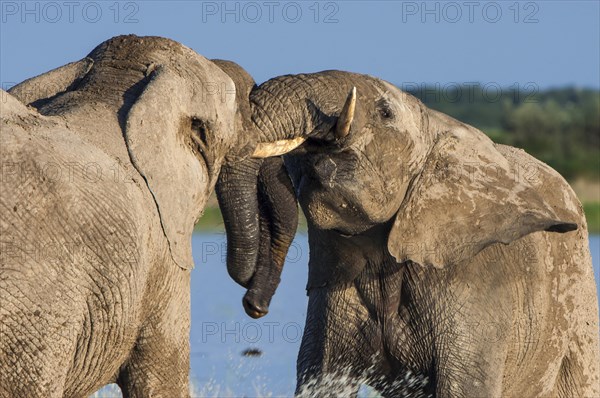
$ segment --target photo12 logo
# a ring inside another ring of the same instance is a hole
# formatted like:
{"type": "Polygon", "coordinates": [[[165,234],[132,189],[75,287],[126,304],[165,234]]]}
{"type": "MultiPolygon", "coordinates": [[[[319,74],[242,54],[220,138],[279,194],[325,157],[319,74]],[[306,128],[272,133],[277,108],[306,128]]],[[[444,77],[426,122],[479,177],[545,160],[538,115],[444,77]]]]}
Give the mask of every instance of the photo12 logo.
{"type": "Polygon", "coordinates": [[[403,1],[401,10],[403,23],[411,22],[432,23],[457,23],[464,22],[473,23],[477,22],[496,23],[505,20],[515,23],[523,23],[530,24],[539,22],[538,15],[539,17],[540,6],[538,2],[490,2],[468,1],[461,2],[451,1],[422,1],[418,2],[414,1],[403,1]]]}
{"type": "Polygon", "coordinates": [[[455,103],[459,102],[474,103],[481,101],[488,103],[494,103],[509,98],[515,103],[522,102],[528,103],[539,102],[538,94],[540,91],[539,85],[534,82],[527,82],[523,83],[515,82],[508,86],[503,86],[497,82],[403,82],[397,86],[402,90],[416,96],[426,103],[455,103]]]}
{"type": "Polygon", "coordinates": [[[237,1],[233,2],[229,1],[213,2],[202,2],[202,23],[214,22],[227,23],[255,23],[264,22],[273,23],[277,22],[296,23],[304,20],[316,23],[338,23],[339,21],[337,17],[340,9],[339,3],[330,1],[326,2],[290,2],[268,1],[263,2],[247,1],[237,1]]]}
{"type": "Polygon", "coordinates": [[[295,322],[286,322],[284,323],[267,321],[263,322],[250,321],[246,322],[212,322],[206,321],[201,323],[201,342],[214,344],[218,343],[225,344],[239,343],[241,342],[253,344],[260,343],[272,344],[277,341],[281,341],[287,343],[299,343],[303,334],[303,327],[299,324],[295,322]]]}
{"type": "Polygon", "coordinates": [[[2,1],[0,7],[1,19],[2,23],[77,23],[81,22],[90,23],[97,23],[101,21],[117,23],[138,23],[138,14],[140,9],[139,2],[134,2],[130,1],[124,2],[90,2],[68,1],[59,2],[51,1],[38,1],[34,2],[30,1],[2,1]]]}

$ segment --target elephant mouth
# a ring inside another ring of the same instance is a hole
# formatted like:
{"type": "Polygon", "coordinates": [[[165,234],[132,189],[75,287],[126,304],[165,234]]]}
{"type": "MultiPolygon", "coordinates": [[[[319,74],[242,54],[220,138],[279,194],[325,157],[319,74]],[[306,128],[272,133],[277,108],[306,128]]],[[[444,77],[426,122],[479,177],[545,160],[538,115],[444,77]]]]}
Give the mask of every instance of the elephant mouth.
{"type": "Polygon", "coordinates": [[[357,200],[351,191],[344,190],[342,186],[338,186],[331,188],[325,185],[319,180],[304,176],[302,176],[296,192],[298,199],[303,210],[310,225],[321,230],[328,230],[336,233],[342,237],[349,238],[359,235],[373,226],[373,222],[365,217],[364,213],[360,209],[353,205],[357,200]]]}

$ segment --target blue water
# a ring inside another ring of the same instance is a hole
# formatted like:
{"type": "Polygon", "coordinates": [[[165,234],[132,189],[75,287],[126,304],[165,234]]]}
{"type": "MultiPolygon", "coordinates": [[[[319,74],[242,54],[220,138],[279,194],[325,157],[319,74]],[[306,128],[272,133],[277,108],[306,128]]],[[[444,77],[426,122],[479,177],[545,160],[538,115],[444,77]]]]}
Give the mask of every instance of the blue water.
{"type": "Polygon", "coordinates": [[[592,235],[589,242],[594,270],[598,298],[600,303],[600,235],[592,235]]]}
{"type": "Polygon", "coordinates": [[[298,235],[291,247],[286,260],[281,283],[272,301],[268,315],[258,320],[251,319],[244,312],[241,301],[245,291],[228,277],[225,264],[226,239],[224,234],[198,234],[193,237],[193,250],[196,267],[192,274],[192,309],[191,354],[192,382],[205,396],[242,396],[293,395],[295,383],[295,363],[301,340],[306,313],[307,299],[305,288],[307,278],[308,246],[306,235],[298,235]],[[242,352],[249,348],[261,349],[262,355],[253,357],[241,356],[242,352]]]}
{"type": "MultiPolygon", "coordinates": [[[[290,396],[294,393],[296,356],[299,348],[306,312],[307,298],[304,290],[307,277],[308,247],[306,235],[299,234],[291,247],[282,276],[282,281],[272,302],[269,314],[261,320],[250,319],[244,312],[241,303],[244,291],[228,277],[225,265],[226,243],[225,234],[198,234],[193,236],[193,250],[196,267],[192,275],[191,381],[193,386],[192,396],[213,397],[241,397],[290,396]],[[242,351],[253,347],[262,351],[260,356],[243,356],[242,351]]],[[[590,237],[590,243],[597,286],[600,280],[600,235],[590,237]]],[[[96,396],[115,396],[115,390],[104,390],[96,396]]],[[[360,396],[370,395],[368,391],[360,396]]]]}

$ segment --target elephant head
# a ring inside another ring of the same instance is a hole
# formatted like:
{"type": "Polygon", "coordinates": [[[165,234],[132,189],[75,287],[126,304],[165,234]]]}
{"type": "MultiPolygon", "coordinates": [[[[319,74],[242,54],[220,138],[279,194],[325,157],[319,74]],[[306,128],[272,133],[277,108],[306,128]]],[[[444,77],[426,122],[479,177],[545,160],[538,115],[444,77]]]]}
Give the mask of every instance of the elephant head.
{"type": "Polygon", "coordinates": [[[560,179],[552,169],[538,162],[530,164],[536,169],[518,169],[513,149],[496,145],[478,130],[425,107],[421,102],[388,83],[369,76],[337,71],[327,71],[322,73],[284,76],[267,81],[251,92],[253,120],[265,136],[304,140],[298,148],[283,157],[298,199],[308,221],[310,250],[307,323],[298,364],[300,384],[316,372],[336,372],[335,359],[325,363],[325,357],[335,355],[348,359],[338,363],[353,363],[358,354],[342,349],[335,337],[339,334],[349,341],[360,337],[343,335],[347,324],[358,317],[351,311],[369,298],[345,297],[344,289],[354,283],[369,264],[386,264],[390,274],[401,271],[403,264],[417,263],[424,267],[457,267],[494,243],[507,244],[535,231],[567,232],[576,229],[581,216],[563,194],[548,195],[549,187],[541,183],[560,179]]]}
{"type": "MultiPolygon", "coordinates": [[[[191,250],[191,234],[195,223],[201,214],[207,199],[215,186],[222,166],[227,159],[218,196],[227,198],[228,203],[245,203],[244,191],[248,182],[237,176],[237,165],[246,170],[248,165],[255,166],[253,187],[255,195],[258,170],[264,163],[265,177],[260,178],[261,182],[277,183],[277,189],[261,184],[260,192],[281,192],[288,180],[279,185],[281,174],[271,174],[275,166],[283,167],[281,158],[271,160],[263,153],[258,160],[252,157],[259,142],[263,144],[256,153],[267,150],[269,140],[278,141],[273,137],[263,137],[251,121],[249,94],[254,85],[253,79],[236,63],[220,60],[208,60],[187,47],[166,38],[129,35],[115,37],[100,44],[85,58],[26,81],[12,88],[9,92],[24,103],[36,107],[44,115],[67,114],[71,123],[80,122],[83,127],[91,117],[101,118],[93,112],[106,112],[109,118],[117,114],[121,142],[111,141],[108,124],[105,132],[94,132],[89,138],[108,152],[117,152],[124,140],[126,152],[117,154],[119,158],[127,157],[150,191],[160,215],[161,226],[168,241],[171,255],[180,268],[190,269],[193,265],[191,250]]],[[[224,206],[225,220],[231,240],[235,243],[238,229],[247,227],[248,218],[232,220],[227,210],[229,206],[224,206]]],[[[274,258],[281,264],[286,252],[285,239],[277,240],[278,226],[267,228],[266,213],[263,209],[263,230],[273,230],[274,247],[280,248],[274,258]]],[[[230,272],[236,281],[246,285],[256,269],[255,264],[244,273],[231,265],[230,272]]],[[[259,243],[255,240],[245,255],[256,263],[259,243]]],[[[297,210],[292,210],[289,225],[296,227],[293,222],[297,210]]],[[[259,200],[255,196],[250,202],[256,206],[259,200]]]]}
{"type": "MultiPolygon", "coordinates": [[[[286,144],[300,147],[284,157],[297,195],[309,223],[309,240],[318,244],[316,236],[324,231],[334,234],[345,245],[344,240],[385,224],[388,228],[386,249],[399,263],[410,261],[426,266],[443,267],[469,258],[493,243],[508,243],[535,231],[567,232],[576,228],[577,215],[554,203],[549,203],[540,195],[539,178],[526,178],[532,171],[514,169],[509,156],[478,130],[425,107],[421,102],[388,83],[369,76],[337,71],[328,71],[320,73],[282,76],[265,82],[250,93],[253,122],[263,136],[273,141],[287,139],[286,144]]],[[[366,259],[349,256],[344,269],[310,267],[309,288],[355,278],[365,265],[366,259]]],[[[231,268],[239,267],[251,274],[253,262],[235,257],[244,248],[233,244],[228,252],[231,268]]],[[[257,217],[253,216],[253,227],[240,230],[240,235],[248,238],[257,235],[257,217]]],[[[233,215],[257,214],[246,209],[233,208],[233,215]]],[[[542,165],[532,172],[546,174],[555,172],[542,165]]],[[[325,242],[320,256],[326,256],[334,249],[325,242]]],[[[249,197],[256,197],[251,183],[249,197]]],[[[250,174],[258,173],[255,165],[250,174]]]]}
{"type": "MultiPolygon", "coordinates": [[[[238,139],[236,117],[238,105],[235,97],[236,87],[231,78],[218,66],[185,46],[163,37],[117,36],[100,44],[85,58],[24,82],[9,91],[24,103],[37,107],[40,113],[48,115],[64,114],[66,109],[72,120],[83,120],[102,117],[93,113],[104,108],[118,116],[118,122],[130,162],[141,176],[152,196],[159,213],[162,229],[167,239],[171,255],[176,264],[185,269],[193,268],[191,252],[191,232],[214,186],[226,154],[238,139]]],[[[110,126],[105,126],[106,131],[97,133],[101,146],[104,134],[108,143],[110,126]]],[[[115,151],[115,145],[107,145],[106,151],[115,151]]]]}
{"type": "MultiPolygon", "coordinates": [[[[266,121],[266,130],[271,134],[282,131],[291,137],[309,137],[303,145],[286,157],[286,163],[301,205],[313,230],[332,231],[343,237],[355,236],[379,225],[389,223],[390,229],[386,247],[399,263],[409,260],[424,266],[432,265],[438,267],[461,262],[495,242],[508,243],[532,232],[543,231],[567,232],[576,228],[577,214],[553,203],[546,202],[539,189],[540,175],[531,179],[512,168],[510,157],[480,131],[424,106],[420,101],[386,82],[369,76],[337,71],[327,71],[322,73],[279,77],[263,83],[251,95],[255,119],[266,121]]],[[[554,173],[550,168],[541,166],[534,173],[554,173]]]]}
{"type": "MultiPolygon", "coordinates": [[[[244,304],[249,314],[256,317],[266,314],[269,301],[278,283],[282,265],[297,225],[297,210],[292,188],[280,155],[292,148],[282,136],[265,134],[253,121],[249,95],[255,83],[249,74],[233,62],[221,60],[208,60],[186,47],[169,39],[129,35],[116,37],[101,44],[85,58],[26,81],[12,88],[10,93],[26,104],[36,107],[44,115],[62,114],[67,109],[72,117],[85,123],[97,109],[93,104],[101,104],[117,115],[128,153],[119,155],[129,158],[151,192],[161,216],[161,224],[168,241],[173,259],[182,268],[192,268],[190,236],[194,225],[215,185],[226,225],[228,240],[232,249],[228,253],[228,270],[234,280],[249,289],[244,304]],[[259,293],[255,286],[262,286],[259,293]]],[[[96,134],[92,138],[112,152],[116,146],[96,134]]]]}

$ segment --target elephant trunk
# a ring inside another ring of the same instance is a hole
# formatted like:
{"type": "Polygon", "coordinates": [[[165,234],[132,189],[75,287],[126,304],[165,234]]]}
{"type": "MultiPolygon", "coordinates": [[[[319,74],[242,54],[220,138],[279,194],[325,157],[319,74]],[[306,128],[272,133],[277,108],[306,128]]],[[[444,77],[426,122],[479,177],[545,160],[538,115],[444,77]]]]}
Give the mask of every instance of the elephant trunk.
{"type": "Polygon", "coordinates": [[[298,208],[293,188],[281,157],[265,159],[259,172],[259,187],[258,191],[260,220],[260,245],[256,269],[243,300],[244,307],[248,315],[254,318],[258,318],[266,315],[272,297],[280,281],[280,277],[288,249],[291,244],[295,234],[298,222],[298,208]]]}
{"type": "Polygon", "coordinates": [[[242,161],[225,163],[222,168],[216,186],[216,193],[226,229],[228,246],[227,255],[227,269],[229,274],[234,281],[244,287],[248,287],[249,282],[255,272],[260,242],[257,188],[258,173],[263,160],[250,158],[242,161]]]}
{"type": "MultiPolygon", "coordinates": [[[[290,96],[289,82],[277,81],[264,90],[262,85],[250,94],[253,126],[256,136],[254,142],[266,152],[259,154],[255,147],[249,152],[239,156],[239,160],[226,162],[221,171],[216,190],[226,229],[228,245],[227,266],[230,276],[239,284],[249,289],[244,299],[244,307],[249,315],[256,318],[265,315],[268,305],[278,283],[284,260],[296,230],[298,217],[295,195],[281,158],[277,160],[261,159],[273,155],[280,155],[294,148],[287,143],[312,130],[312,121],[308,114],[304,103],[298,103],[296,96],[290,96]]],[[[294,142],[300,143],[301,139],[294,142]]]]}

